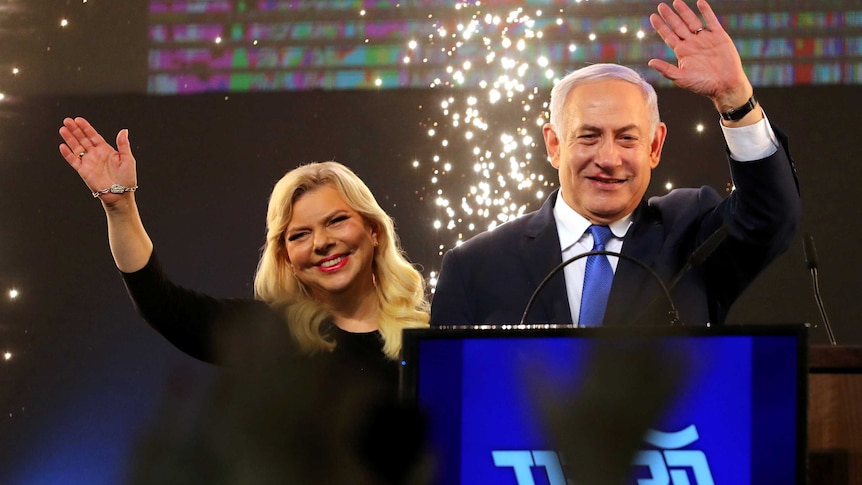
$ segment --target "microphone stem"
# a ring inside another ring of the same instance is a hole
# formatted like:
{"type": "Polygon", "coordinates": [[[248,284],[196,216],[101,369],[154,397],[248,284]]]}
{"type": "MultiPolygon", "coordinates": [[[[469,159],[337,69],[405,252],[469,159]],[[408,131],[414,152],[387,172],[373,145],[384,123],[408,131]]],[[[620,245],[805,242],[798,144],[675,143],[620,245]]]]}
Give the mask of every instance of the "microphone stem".
{"type": "Polygon", "coordinates": [[[835,346],[837,343],[831,326],[825,311],[825,308],[822,299],[819,286],[818,272],[816,267],[814,267],[810,270],[812,277],[815,299],[831,345],[835,346]]]}
{"type": "MultiPolygon", "coordinates": [[[[616,257],[621,260],[629,261],[637,265],[649,273],[660,286],[670,308],[669,313],[670,321],[671,325],[682,324],[679,314],[671,297],[668,287],[657,273],[643,262],[635,258],[613,251],[593,250],[587,252],[578,254],[559,264],[549,272],[539,284],[529,299],[522,316],[519,325],[525,325],[527,317],[540,292],[546,285],[550,279],[562,270],[566,266],[571,263],[580,259],[594,255],[600,255],[616,257]]],[[[635,321],[639,319],[641,315],[638,315],[635,321]]]]}

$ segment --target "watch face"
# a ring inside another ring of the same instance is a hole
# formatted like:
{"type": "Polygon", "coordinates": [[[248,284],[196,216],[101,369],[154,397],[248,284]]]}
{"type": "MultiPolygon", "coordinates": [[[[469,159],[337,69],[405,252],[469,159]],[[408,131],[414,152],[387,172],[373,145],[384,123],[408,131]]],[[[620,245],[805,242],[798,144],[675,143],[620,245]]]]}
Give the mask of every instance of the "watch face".
{"type": "Polygon", "coordinates": [[[121,185],[117,184],[115,184],[110,187],[110,192],[114,194],[121,194],[125,192],[125,187],[121,185]]]}

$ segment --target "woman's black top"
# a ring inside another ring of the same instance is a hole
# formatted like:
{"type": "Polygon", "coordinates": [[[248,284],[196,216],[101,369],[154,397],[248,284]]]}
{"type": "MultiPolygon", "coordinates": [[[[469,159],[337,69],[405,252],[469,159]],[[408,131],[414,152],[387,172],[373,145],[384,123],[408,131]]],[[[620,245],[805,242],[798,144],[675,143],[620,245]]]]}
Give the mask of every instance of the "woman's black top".
{"type": "MultiPolygon", "coordinates": [[[[204,361],[230,367],[232,360],[253,356],[260,359],[262,353],[270,352],[302,358],[295,341],[291,336],[283,315],[263,302],[251,299],[217,298],[179,286],[168,280],[154,252],[145,267],[133,273],[121,273],[130,296],[139,314],[156,330],[180,350],[191,356],[204,361]]],[[[347,332],[332,324],[326,323],[323,332],[337,344],[335,350],[308,357],[309,362],[318,362],[337,365],[339,369],[379,383],[393,393],[397,392],[398,376],[398,364],[384,355],[382,350],[383,342],[379,332],[357,333],[347,332]]]]}

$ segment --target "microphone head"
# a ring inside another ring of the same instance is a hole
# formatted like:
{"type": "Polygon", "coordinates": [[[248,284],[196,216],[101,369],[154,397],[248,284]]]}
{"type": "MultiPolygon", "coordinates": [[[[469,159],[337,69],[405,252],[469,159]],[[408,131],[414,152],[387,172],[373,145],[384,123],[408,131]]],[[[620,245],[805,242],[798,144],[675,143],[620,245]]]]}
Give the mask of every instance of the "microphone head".
{"type": "Polygon", "coordinates": [[[813,237],[809,232],[805,232],[803,236],[803,247],[806,264],[809,270],[817,269],[818,265],[818,260],[815,246],[813,237]]]}
{"type": "Polygon", "coordinates": [[[728,236],[729,232],[729,228],[727,225],[723,225],[706,239],[700,246],[695,249],[689,258],[689,263],[691,267],[698,266],[708,259],[718,247],[728,236]]]}

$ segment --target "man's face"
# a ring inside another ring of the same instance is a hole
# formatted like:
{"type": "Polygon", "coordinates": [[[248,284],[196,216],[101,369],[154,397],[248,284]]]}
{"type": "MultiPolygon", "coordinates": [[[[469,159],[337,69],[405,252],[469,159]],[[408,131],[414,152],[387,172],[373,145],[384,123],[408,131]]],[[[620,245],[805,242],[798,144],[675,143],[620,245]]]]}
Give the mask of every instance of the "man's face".
{"type": "Polygon", "coordinates": [[[649,119],[645,97],[637,86],[621,80],[609,80],[590,83],[575,87],[568,94],[565,105],[563,133],[557,133],[548,123],[543,129],[547,152],[553,166],[558,169],[562,196],[568,205],[593,223],[609,224],[631,213],[641,201],[650,181],[651,170],[658,165],[667,127],[661,122],[654,133],[650,132],[649,119]]]}

